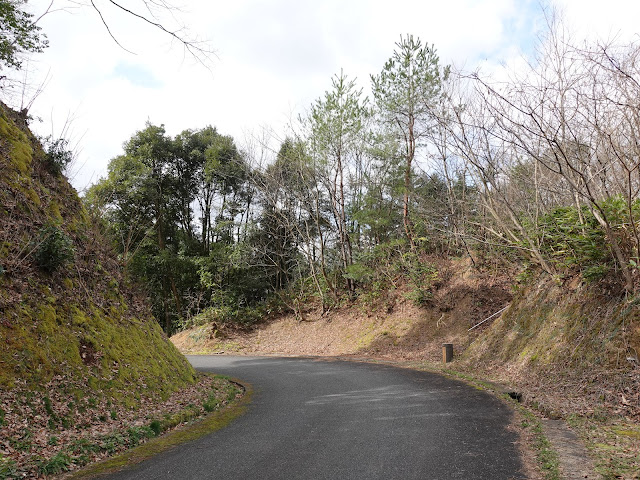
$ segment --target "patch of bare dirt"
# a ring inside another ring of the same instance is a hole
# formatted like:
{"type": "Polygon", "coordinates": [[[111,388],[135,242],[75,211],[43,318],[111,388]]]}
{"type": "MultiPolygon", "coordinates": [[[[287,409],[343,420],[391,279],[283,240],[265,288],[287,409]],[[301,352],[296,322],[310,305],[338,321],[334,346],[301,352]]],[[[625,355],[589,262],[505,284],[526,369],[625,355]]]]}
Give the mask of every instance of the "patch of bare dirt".
{"type": "Polygon", "coordinates": [[[356,301],[322,314],[319,308],[307,310],[302,316],[303,320],[293,314],[284,316],[257,327],[249,332],[236,331],[222,332],[217,326],[207,325],[193,328],[174,335],[171,340],[182,353],[272,354],[287,355],[362,355],[401,360],[423,360],[436,361],[441,358],[442,343],[454,343],[456,352],[461,352],[476,338],[484,326],[468,333],[469,328],[504,307],[511,300],[510,283],[507,277],[474,271],[467,262],[451,262],[439,266],[444,278],[425,305],[418,306],[408,299],[408,286],[386,292],[381,297],[367,303],[356,301]]]}

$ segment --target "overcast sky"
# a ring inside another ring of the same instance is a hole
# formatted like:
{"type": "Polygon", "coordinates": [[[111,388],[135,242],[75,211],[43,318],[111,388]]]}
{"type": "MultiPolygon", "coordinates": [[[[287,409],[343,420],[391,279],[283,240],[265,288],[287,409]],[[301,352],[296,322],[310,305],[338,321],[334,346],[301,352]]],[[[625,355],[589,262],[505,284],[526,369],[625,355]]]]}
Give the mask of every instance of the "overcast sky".
{"type": "MultiPolygon", "coordinates": [[[[191,33],[209,41],[216,52],[208,70],[183,53],[183,49],[159,31],[96,0],[117,41],[132,54],[119,47],[110,37],[96,12],[89,7],[47,14],[39,23],[49,39],[50,47],[29,61],[27,82],[34,88],[47,79],[45,88],[34,101],[29,113],[42,119],[31,127],[41,135],[66,133],[79,156],[70,177],[78,191],[105,175],[109,160],[122,152],[122,144],[148,122],[165,125],[170,135],[211,125],[241,141],[265,125],[284,135],[289,119],[298,115],[331,86],[331,77],[342,70],[365,89],[369,89],[369,75],[379,73],[401,35],[409,33],[436,47],[442,63],[473,69],[493,70],[504,64],[513,64],[519,56],[531,54],[544,20],[539,1],[517,0],[380,0],[232,0],[180,0],[181,12],[175,14],[191,33]],[[73,118],[68,131],[62,132],[66,118],[73,118]]],[[[565,11],[565,18],[580,34],[629,39],[639,30],[640,3],[635,0],[552,0],[565,11]]],[[[36,15],[43,11],[51,0],[30,0],[29,6],[36,15]]],[[[123,0],[123,4],[142,12],[139,0],[123,0]]],[[[68,5],[67,0],[55,0],[54,8],[68,5]]],[[[164,17],[164,24],[173,25],[171,17],[164,17]]],[[[25,93],[25,101],[29,102],[32,90],[25,93]]]]}

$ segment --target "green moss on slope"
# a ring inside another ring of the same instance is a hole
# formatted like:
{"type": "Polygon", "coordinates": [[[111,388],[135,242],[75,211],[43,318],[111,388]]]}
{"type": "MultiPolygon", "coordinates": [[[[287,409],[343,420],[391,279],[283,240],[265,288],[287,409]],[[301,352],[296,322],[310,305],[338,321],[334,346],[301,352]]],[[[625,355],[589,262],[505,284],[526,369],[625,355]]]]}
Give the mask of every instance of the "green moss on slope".
{"type": "Polygon", "coordinates": [[[171,393],[195,380],[195,371],[166,338],[141,297],[129,283],[107,242],[102,237],[98,227],[84,209],[76,192],[62,175],[49,169],[41,146],[18,115],[0,103],[0,402],[21,391],[38,391],[55,384],[59,394],[78,395],[78,387],[93,395],[107,398],[116,403],[134,407],[141,396],[165,398],[171,393]],[[45,271],[37,266],[36,256],[42,232],[53,226],[71,241],[72,258],[53,271],[45,271]]]}

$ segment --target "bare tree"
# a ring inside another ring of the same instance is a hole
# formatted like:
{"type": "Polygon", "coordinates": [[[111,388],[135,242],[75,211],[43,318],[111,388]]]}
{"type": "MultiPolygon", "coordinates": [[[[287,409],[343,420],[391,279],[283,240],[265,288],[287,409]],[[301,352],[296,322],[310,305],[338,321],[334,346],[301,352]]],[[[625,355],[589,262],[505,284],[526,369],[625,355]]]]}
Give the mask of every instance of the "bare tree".
{"type": "Polygon", "coordinates": [[[194,35],[181,21],[179,17],[181,12],[180,8],[166,0],[138,0],[132,4],[126,5],[122,2],[113,0],[52,0],[46,13],[58,10],[67,10],[75,8],[90,8],[96,12],[108,34],[119,47],[126,51],[133,53],[131,49],[124,46],[114,32],[108,16],[114,12],[122,12],[161,32],[183,48],[185,56],[189,56],[208,69],[210,62],[215,53],[209,42],[194,35]],[[52,8],[55,4],[56,8],[52,8]]]}
{"type": "Polygon", "coordinates": [[[526,71],[515,74],[506,82],[499,82],[474,74],[466,78],[458,101],[450,101],[456,122],[449,133],[458,154],[465,159],[478,185],[482,186],[484,206],[494,219],[496,237],[529,252],[531,258],[551,274],[556,270],[540,249],[544,236],[534,228],[542,216],[556,207],[574,205],[583,224],[582,208],[586,206],[601,228],[627,291],[634,290],[635,264],[639,254],[638,216],[640,120],[638,112],[640,92],[639,45],[634,43],[620,46],[601,44],[576,46],[560,22],[551,22],[548,32],[540,46],[537,59],[526,71]]]}

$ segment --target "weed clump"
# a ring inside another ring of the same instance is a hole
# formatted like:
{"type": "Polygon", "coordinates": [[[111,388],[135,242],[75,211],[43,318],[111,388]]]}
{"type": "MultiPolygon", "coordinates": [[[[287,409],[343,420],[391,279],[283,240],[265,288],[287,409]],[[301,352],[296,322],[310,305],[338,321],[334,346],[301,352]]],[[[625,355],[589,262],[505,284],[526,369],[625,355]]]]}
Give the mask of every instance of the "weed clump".
{"type": "Polygon", "coordinates": [[[74,156],[68,145],[68,139],[60,138],[54,140],[52,136],[40,139],[45,153],[45,157],[46,165],[50,172],[56,175],[61,175],[72,161],[74,156]]]}
{"type": "Polygon", "coordinates": [[[44,271],[50,273],[63,266],[73,259],[74,254],[73,243],[71,239],[57,226],[49,226],[40,231],[38,247],[35,251],[35,260],[37,265],[44,271]]]}
{"type": "Polygon", "coordinates": [[[72,464],[72,460],[70,456],[62,452],[59,452],[48,460],[44,460],[40,462],[38,471],[42,474],[48,475],[61,473],[70,469],[70,465],[72,464]]]}
{"type": "Polygon", "coordinates": [[[158,420],[154,420],[150,422],[149,427],[157,437],[159,435],[162,433],[162,423],[158,420]]]}
{"type": "Polygon", "coordinates": [[[20,476],[16,467],[15,461],[0,454],[0,478],[4,479],[19,478],[20,476]]]}

